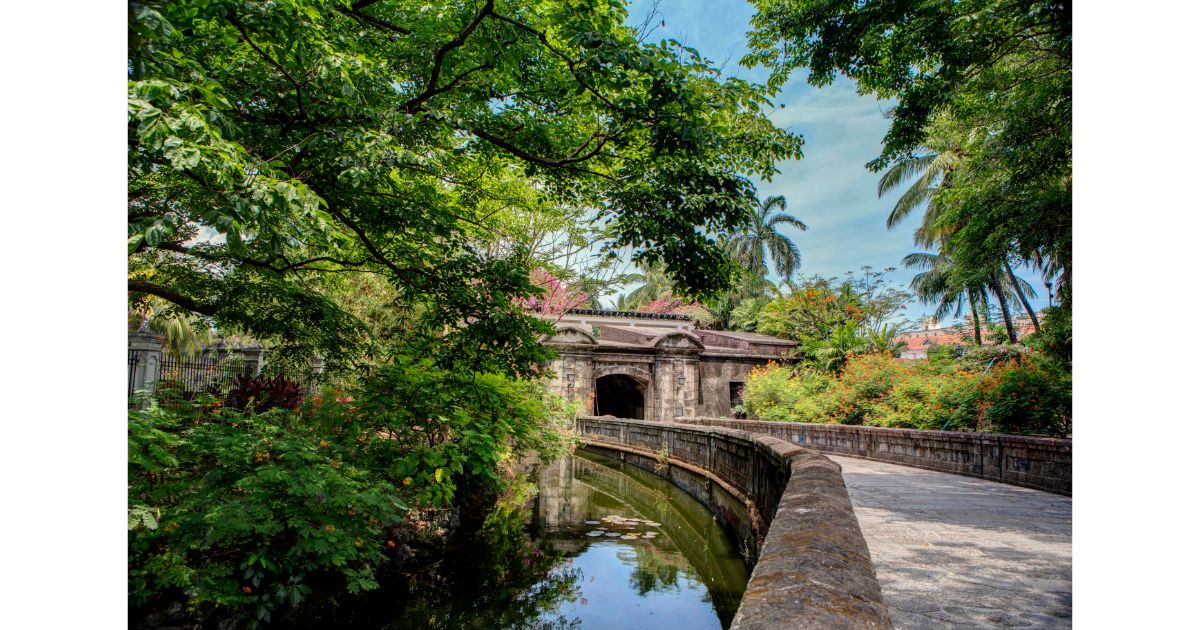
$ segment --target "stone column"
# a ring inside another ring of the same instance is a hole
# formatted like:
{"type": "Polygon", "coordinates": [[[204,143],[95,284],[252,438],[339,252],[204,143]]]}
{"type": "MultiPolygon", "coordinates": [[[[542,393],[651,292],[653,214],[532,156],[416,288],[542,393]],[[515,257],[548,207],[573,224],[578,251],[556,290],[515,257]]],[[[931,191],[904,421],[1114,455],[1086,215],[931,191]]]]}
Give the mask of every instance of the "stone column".
{"type": "Polygon", "coordinates": [[[265,361],[265,349],[260,346],[252,346],[241,349],[241,353],[246,366],[250,368],[248,371],[252,376],[256,376],[260,375],[265,361]]]}
{"type": "Polygon", "coordinates": [[[655,387],[657,395],[657,403],[658,419],[669,422],[677,421],[678,418],[697,415],[696,385],[700,377],[698,357],[680,354],[665,354],[655,358],[655,387]]]}
{"type": "Polygon", "coordinates": [[[128,347],[130,356],[137,359],[132,378],[134,391],[152,388],[154,382],[159,379],[163,350],[156,335],[148,332],[137,332],[128,334],[128,347]]]}

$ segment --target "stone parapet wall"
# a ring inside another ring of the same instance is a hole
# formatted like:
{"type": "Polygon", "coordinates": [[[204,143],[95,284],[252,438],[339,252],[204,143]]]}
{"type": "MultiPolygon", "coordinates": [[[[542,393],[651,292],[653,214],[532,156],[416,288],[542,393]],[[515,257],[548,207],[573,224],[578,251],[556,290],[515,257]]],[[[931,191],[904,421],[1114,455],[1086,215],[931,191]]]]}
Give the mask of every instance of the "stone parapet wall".
{"type": "Polygon", "coordinates": [[[975,477],[1070,496],[1072,492],[1072,440],[971,432],[936,431],[828,424],[773,422],[704,417],[677,418],[682,423],[727,428],[767,435],[818,451],[975,477]]]}
{"type": "MultiPolygon", "coordinates": [[[[590,447],[618,454],[628,462],[668,479],[706,505],[714,506],[713,483],[746,504],[757,562],[731,628],[892,628],[871,559],[837,464],[820,454],[776,438],[733,429],[588,416],[576,419],[576,431],[590,447]]],[[[722,519],[722,509],[713,512],[722,519]]]]}

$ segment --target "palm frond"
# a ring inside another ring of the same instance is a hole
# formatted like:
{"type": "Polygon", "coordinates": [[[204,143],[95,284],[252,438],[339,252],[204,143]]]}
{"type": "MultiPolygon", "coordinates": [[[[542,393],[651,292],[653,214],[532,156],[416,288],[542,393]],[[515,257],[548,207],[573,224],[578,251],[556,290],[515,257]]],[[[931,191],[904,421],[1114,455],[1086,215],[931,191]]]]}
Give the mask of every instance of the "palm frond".
{"type": "Polygon", "coordinates": [[[906,255],[901,262],[905,268],[930,269],[933,267],[939,256],[934,254],[918,252],[906,255]]]}
{"type": "Polygon", "coordinates": [[[791,225],[803,231],[807,230],[808,226],[800,220],[790,215],[784,214],[776,214],[767,221],[766,226],[769,229],[774,229],[777,225],[784,224],[791,225]]]}
{"type": "Polygon", "coordinates": [[[761,203],[762,216],[766,216],[773,210],[777,210],[783,213],[787,208],[787,202],[785,197],[781,195],[775,195],[769,197],[761,203]]]}
{"type": "Polygon", "coordinates": [[[932,198],[936,188],[928,185],[920,185],[924,178],[905,191],[905,192],[896,203],[888,217],[886,225],[890,229],[894,228],[914,210],[922,206],[932,198]]]}
{"type": "Polygon", "coordinates": [[[877,189],[877,196],[881,197],[888,192],[894,189],[917,173],[927,169],[939,155],[937,154],[927,154],[902,161],[891,168],[881,177],[877,189]]]}

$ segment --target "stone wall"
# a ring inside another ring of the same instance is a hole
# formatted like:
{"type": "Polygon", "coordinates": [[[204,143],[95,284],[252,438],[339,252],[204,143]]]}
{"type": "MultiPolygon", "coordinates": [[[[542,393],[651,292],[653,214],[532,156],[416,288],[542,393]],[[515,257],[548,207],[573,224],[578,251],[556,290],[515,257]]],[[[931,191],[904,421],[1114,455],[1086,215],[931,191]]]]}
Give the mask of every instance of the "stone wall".
{"type": "Polygon", "coordinates": [[[721,357],[707,357],[702,355],[700,361],[701,393],[698,407],[700,416],[726,417],[732,415],[729,386],[731,382],[744,384],[753,368],[766,365],[767,360],[745,359],[732,359],[721,357]]]}
{"type": "Polygon", "coordinates": [[[1072,492],[1072,440],[983,433],[936,431],[826,424],[772,422],[704,417],[678,418],[678,422],[729,428],[767,435],[819,451],[981,478],[1070,496],[1072,492]]]}
{"type": "MultiPolygon", "coordinates": [[[[744,503],[752,523],[748,523],[757,561],[731,628],[891,628],[866,542],[863,538],[837,465],[822,455],[775,438],[737,430],[583,415],[576,420],[576,430],[590,447],[616,454],[626,461],[668,479],[710,507],[714,504],[713,483],[744,503]]],[[[725,518],[719,508],[713,514],[725,518]]]]}

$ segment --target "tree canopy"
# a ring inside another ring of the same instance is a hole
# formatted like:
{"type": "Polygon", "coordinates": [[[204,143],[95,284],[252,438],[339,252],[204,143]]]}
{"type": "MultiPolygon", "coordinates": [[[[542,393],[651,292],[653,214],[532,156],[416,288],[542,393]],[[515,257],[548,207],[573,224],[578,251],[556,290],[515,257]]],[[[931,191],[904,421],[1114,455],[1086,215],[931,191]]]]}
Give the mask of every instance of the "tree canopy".
{"type": "Polygon", "coordinates": [[[754,0],[758,8],[746,63],[771,66],[770,86],[777,87],[796,69],[806,67],[810,84],[829,85],[838,73],[855,80],[860,92],[897,100],[881,154],[867,165],[875,172],[896,165],[881,183],[881,190],[893,187],[907,177],[926,171],[888,219],[892,226],[917,204],[936,210],[936,217],[928,216],[922,231],[942,235],[942,248],[952,250],[958,273],[969,274],[1001,265],[1011,255],[1040,267],[1046,277],[1059,277],[1059,298],[1069,304],[1071,275],[1072,3],[1059,0],[754,0]],[[938,155],[952,159],[936,165],[929,163],[938,155]]]}
{"type": "Polygon", "coordinates": [[[778,160],[800,156],[801,139],[774,127],[763,114],[768,89],[722,75],[709,61],[677,42],[645,43],[626,25],[624,3],[613,0],[474,0],[451,2],[293,0],[265,3],[231,0],[188,0],[129,4],[129,236],[131,300],[154,295],[226,329],[250,332],[299,357],[321,351],[330,365],[347,363],[361,350],[364,324],[326,290],[349,274],[379,274],[391,284],[395,299],[415,308],[411,325],[438,337],[440,352],[465,354],[480,368],[518,374],[541,359],[533,335],[542,325],[516,314],[518,300],[536,293],[522,247],[489,247],[496,212],[587,207],[608,230],[610,248],[631,247],[635,261],[661,262],[680,291],[698,296],[727,289],[732,264],[712,235],[745,224],[758,199],[750,176],[771,178],[778,160]]]}

